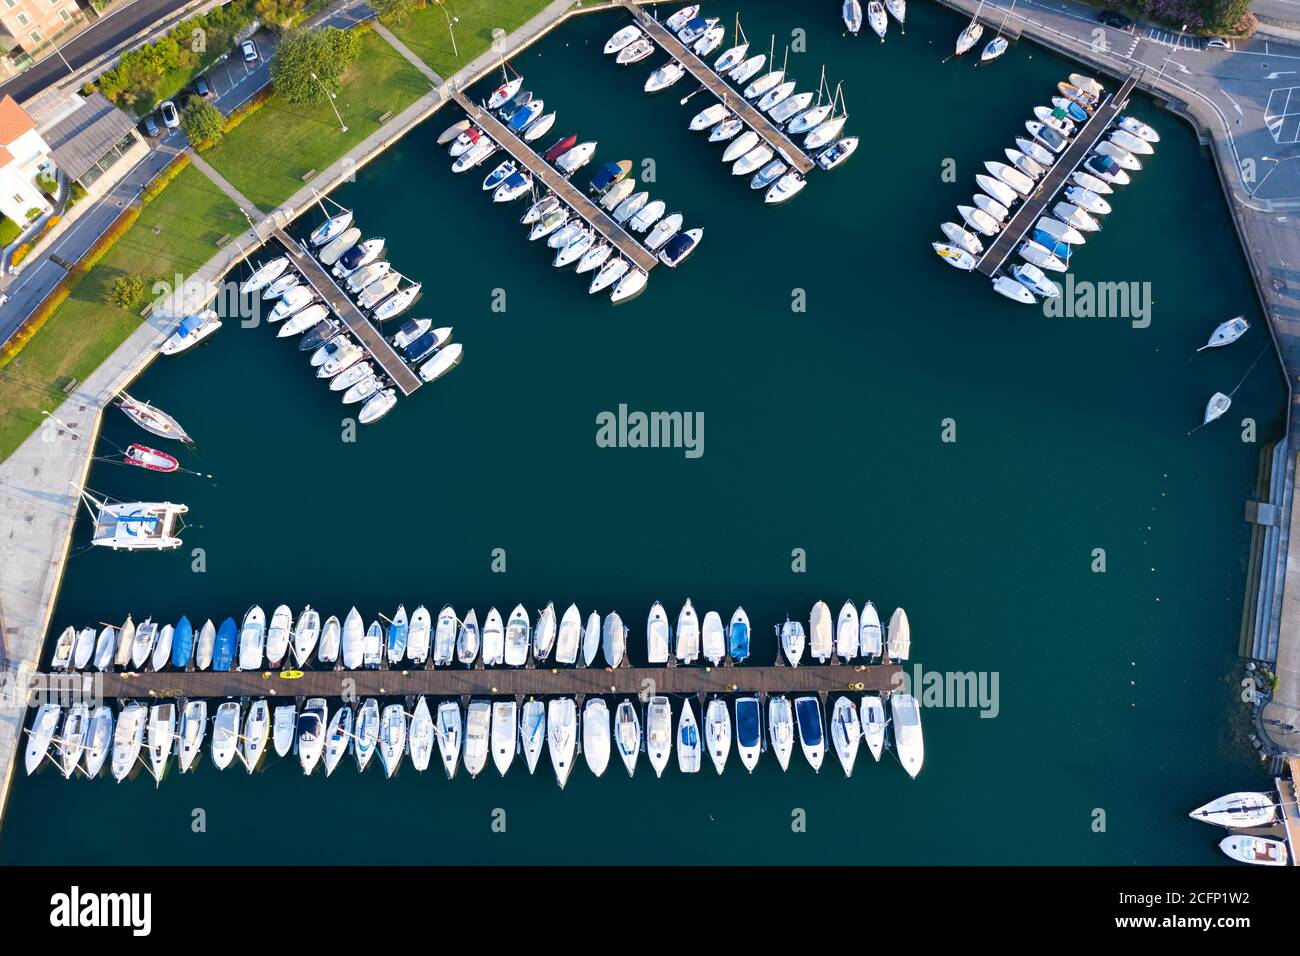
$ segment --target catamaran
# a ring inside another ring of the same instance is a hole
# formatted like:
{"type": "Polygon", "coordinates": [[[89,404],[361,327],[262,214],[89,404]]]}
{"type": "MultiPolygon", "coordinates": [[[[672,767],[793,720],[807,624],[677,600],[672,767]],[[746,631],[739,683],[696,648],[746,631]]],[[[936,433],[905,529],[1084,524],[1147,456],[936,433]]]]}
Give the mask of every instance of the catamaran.
{"type": "Polygon", "coordinates": [[[657,695],[650,698],[646,713],[646,752],[657,777],[661,777],[669,759],[673,739],[671,706],[667,696],[657,695]]]}
{"type": "Polygon", "coordinates": [[[446,775],[449,780],[454,778],[460,753],[462,730],[461,715],[459,705],[451,701],[444,701],[438,705],[435,729],[440,758],[446,775]]]}
{"type": "Polygon", "coordinates": [[[571,698],[562,697],[549,701],[547,716],[547,725],[548,747],[559,786],[563,790],[571,771],[576,744],[577,720],[575,701],[571,698]]]}
{"type": "Polygon", "coordinates": [[[636,763],[641,747],[641,731],[640,722],[635,707],[631,701],[623,700],[616,709],[614,728],[614,739],[619,753],[630,777],[634,775],[636,763]]]}
{"type": "Polygon", "coordinates": [[[825,754],[825,737],[820,702],[816,696],[801,696],[795,700],[794,707],[800,743],[804,755],[815,772],[819,772],[825,754]]]}
{"type": "Polygon", "coordinates": [[[856,757],[863,734],[863,730],[858,711],[847,697],[838,697],[834,705],[831,718],[831,739],[846,776],[851,777],[856,757]]]}
{"type": "Polygon", "coordinates": [[[493,761],[500,775],[505,776],[512,762],[518,746],[518,715],[516,703],[512,701],[496,701],[492,703],[491,718],[491,737],[490,742],[493,761]]]}
{"type": "Polygon", "coordinates": [[[530,775],[534,773],[541,751],[546,739],[546,718],[545,705],[539,700],[532,698],[525,702],[520,712],[519,726],[520,744],[530,775]]]}
{"type": "Polygon", "coordinates": [[[785,695],[778,695],[769,700],[768,717],[769,738],[772,748],[783,771],[787,770],[793,747],[794,729],[794,721],[790,701],[785,695]]]}
{"type": "Polygon", "coordinates": [[[919,704],[916,698],[909,694],[894,693],[889,700],[896,751],[900,761],[911,777],[915,778],[922,768],[924,756],[924,749],[919,704]]]}
{"type": "Polygon", "coordinates": [[[610,754],[610,716],[606,702],[601,697],[591,697],[584,705],[582,721],[582,750],[588,767],[594,776],[600,777],[607,767],[610,754]]]}

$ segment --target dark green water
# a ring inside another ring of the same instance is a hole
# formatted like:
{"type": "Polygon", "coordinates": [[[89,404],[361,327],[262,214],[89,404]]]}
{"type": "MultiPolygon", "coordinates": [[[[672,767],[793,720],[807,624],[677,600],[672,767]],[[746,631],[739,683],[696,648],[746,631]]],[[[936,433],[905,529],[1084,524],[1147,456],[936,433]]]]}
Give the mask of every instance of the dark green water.
{"type": "MultiPolygon", "coordinates": [[[[994,296],[985,280],[942,267],[927,245],[970,194],[981,160],[996,158],[1071,65],[1024,43],[991,68],[942,60],[962,21],[930,5],[911,3],[907,36],[842,38],[834,3],[816,11],[746,3],[744,20],[756,47],[775,29],[806,28],[809,48],[790,68],[808,86],[822,65],[845,86],[859,153],[784,208],[766,208],[685,125],[706,98],[678,105],[690,82],[654,99],[639,88],[661,56],[623,72],[599,53],[622,16],[581,17],[518,59],[527,85],[560,112],[556,131],[600,140],[598,159],[656,159],[655,193],[707,231],[699,251],[679,270],[656,269],[645,295],[614,310],[523,239],[511,211],[486,203],[477,175],[453,176],[433,142],[451,113],[405,139],[337,195],[427,290],[417,312],[455,326],[466,361],[349,444],[340,440],[342,411],[291,345],[233,322],[193,355],[155,362],[131,391],[175,413],[201,445],[184,463],[219,476],[213,481],[96,465],[89,486],[122,499],[170,497],[191,507],[183,551],[166,555],[91,553],[83,525],[53,623],[237,616],[252,603],[389,613],[397,606],[561,606],[620,610],[634,626],[633,654],[644,660],[643,617],[653,599],[723,611],[743,603],[756,625],[755,663],[775,657],[771,625],[825,598],[835,611],[846,597],[909,609],[915,659],[927,669],[997,673],[999,716],[950,707],[925,711],[926,765],[918,780],[863,753],[849,782],[831,755],[819,777],[796,755],[786,775],[766,756],[751,779],[733,757],[725,777],[608,773],[597,781],[582,766],[561,794],[544,756],[537,775],[465,777],[356,775],[350,762],[328,781],[276,760],[254,779],[202,765],[193,775],[68,783],[52,772],[15,780],[0,845],[3,863],[293,862],[1216,863],[1218,834],[1184,815],[1208,797],[1264,782],[1227,724],[1237,710],[1232,682],[1249,533],[1241,512],[1253,489],[1260,445],[1241,442],[1240,419],[1256,418],[1262,442],[1279,432],[1284,388],[1268,357],[1239,389],[1227,418],[1189,438],[1210,393],[1235,387],[1267,339],[1213,171],[1186,126],[1142,100],[1132,110],[1160,131],[1163,143],[1075,262],[1076,280],[1152,282],[1155,300],[1149,329],[1114,319],[1052,319],[994,296]],[[703,412],[706,453],[597,448],[595,415],[618,407],[703,412]],[[1244,311],[1256,326],[1233,348],[1192,357],[1217,322],[1244,311]],[[508,572],[491,573],[492,549],[506,548],[508,572]],[[205,549],[207,571],[193,574],[189,548],[205,549]],[[1093,548],[1106,549],[1107,573],[1090,572],[1093,548]],[[942,419],[956,419],[957,442],[940,442],[942,419]],[[807,550],[807,572],[791,573],[793,548],[807,550]],[[807,313],[790,311],[794,288],[807,290],[807,313]],[[957,184],[940,180],[943,159],[957,161],[957,184]],[[791,832],[794,809],[807,811],[807,833],[791,832]],[[507,832],[491,832],[493,809],[505,809],[507,832]],[[494,288],[506,291],[506,312],[490,311],[494,288]],[[206,833],[190,830],[195,809],[206,811],[206,833]]],[[[113,411],[103,437],[121,447],[144,436],[113,411]]]]}

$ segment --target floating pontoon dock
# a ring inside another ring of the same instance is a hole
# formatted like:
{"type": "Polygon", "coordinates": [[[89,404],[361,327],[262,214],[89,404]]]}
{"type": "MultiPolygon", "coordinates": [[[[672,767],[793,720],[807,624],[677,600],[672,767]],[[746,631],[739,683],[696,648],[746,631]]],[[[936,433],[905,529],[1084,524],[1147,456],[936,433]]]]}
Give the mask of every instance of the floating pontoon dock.
{"type": "Polygon", "coordinates": [[[292,266],[301,273],[316,293],[334,313],[338,315],[362,347],[405,396],[412,394],[422,383],[419,378],[353,302],[339,287],[312,254],[304,250],[302,246],[281,229],[277,228],[271,233],[289,253],[292,266]]]}
{"type": "Polygon", "coordinates": [[[568,206],[590,224],[626,258],[642,272],[649,272],[658,262],[656,256],[627,232],[609,215],[490,113],[473,103],[459,91],[452,96],[466,112],[471,121],[480,127],[491,139],[509,152],[516,162],[529,171],[534,178],[552,191],[568,206]]]}
{"type": "Polygon", "coordinates": [[[1117,93],[1103,101],[1071,139],[1067,147],[1037,184],[1035,192],[1022,203],[977,263],[977,270],[988,278],[995,275],[1029,232],[1075,171],[1115,121],[1140,77],[1140,72],[1128,76],[1117,93]]]}
{"type": "Polygon", "coordinates": [[[788,138],[760,111],[746,100],[741,92],[728,85],[715,71],[688,48],[655,18],[628,0],[622,0],[638,26],[656,43],[690,72],[701,85],[705,87],[780,156],[800,173],[806,174],[814,168],[814,163],[803,150],[788,138]]]}

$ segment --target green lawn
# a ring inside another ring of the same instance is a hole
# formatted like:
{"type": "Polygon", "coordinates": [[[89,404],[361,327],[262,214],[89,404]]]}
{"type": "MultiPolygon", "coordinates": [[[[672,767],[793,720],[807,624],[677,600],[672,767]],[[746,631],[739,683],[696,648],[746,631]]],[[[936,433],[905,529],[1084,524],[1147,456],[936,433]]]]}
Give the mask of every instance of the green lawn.
{"type": "Polygon", "coordinates": [[[431,2],[426,6],[413,12],[404,24],[389,27],[401,41],[441,76],[447,79],[460,68],[490,47],[492,30],[499,27],[511,33],[547,6],[551,0],[446,0],[445,11],[458,20],[453,26],[458,56],[453,53],[447,17],[439,6],[431,2]]]}
{"type": "MultiPolygon", "coordinates": [[[[70,376],[84,381],[143,321],[137,311],[127,312],[103,303],[103,292],[115,277],[124,274],[141,276],[149,286],[160,277],[172,283],[176,273],[187,275],[214,256],[221,236],[238,234],[247,224],[237,207],[200,172],[188,166],[151,202],[145,206],[139,218],[92,270],[81,279],[70,295],[12,361],[0,370],[0,460],[8,456],[42,422],[41,410],[54,410],[66,397],[61,388],[70,376]]],[[[153,296],[147,287],[146,301],[153,296]]]]}
{"type": "Polygon", "coordinates": [[[225,136],[221,143],[204,152],[204,157],[250,200],[268,213],[304,186],[303,176],[313,169],[321,173],[341,156],[378,129],[384,113],[397,113],[431,89],[425,77],[375,32],[366,30],[362,38],[362,52],[345,77],[336,105],[349,130],[343,134],[328,102],[315,107],[291,104],[276,95],[225,136]]]}

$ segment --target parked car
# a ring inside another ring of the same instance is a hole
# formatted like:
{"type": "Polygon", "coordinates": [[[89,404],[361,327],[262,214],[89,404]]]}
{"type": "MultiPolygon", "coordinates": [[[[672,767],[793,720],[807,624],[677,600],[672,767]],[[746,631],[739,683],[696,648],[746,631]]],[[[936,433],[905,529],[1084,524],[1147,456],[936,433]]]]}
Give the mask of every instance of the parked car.
{"type": "Polygon", "coordinates": [[[256,62],[261,58],[258,49],[252,39],[241,41],[240,45],[245,63],[252,63],[256,62]]]}
{"type": "Polygon", "coordinates": [[[214,92],[211,85],[204,75],[197,76],[193,83],[193,91],[205,99],[212,99],[214,92]]]}
{"type": "Polygon", "coordinates": [[[158,138],[161,134],[161,130],[152,115],[146,115],[140,123],[146,135],[152,138],[158,138]]]}
{"type": "Polygon", "coordinates": [[[1206,40],[1205,45],[1205,49],[1210,50],[1227,50],[1231,48],[1230,44],[1226,39],[1219,37],[1213,37],[1206,40]]]}
{"type": "Polygon", "coordinates": [[[1123,30],[1128,30],[1134,26],[1134,21],[1123,13],[1113,10],[1103,10],[1097,15],[1097,20],[1106,25],[1123,30]]]}
{"type": "Polygon", "coordinates": [[[169,100],[159,104],[159,110],[164,126],[168,129],[174,129],[178,128],[180,124],[178,111],[174,102],[169,100]]]}

